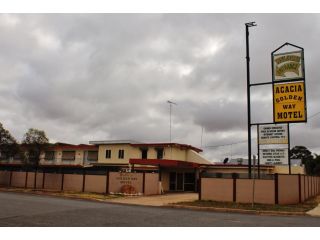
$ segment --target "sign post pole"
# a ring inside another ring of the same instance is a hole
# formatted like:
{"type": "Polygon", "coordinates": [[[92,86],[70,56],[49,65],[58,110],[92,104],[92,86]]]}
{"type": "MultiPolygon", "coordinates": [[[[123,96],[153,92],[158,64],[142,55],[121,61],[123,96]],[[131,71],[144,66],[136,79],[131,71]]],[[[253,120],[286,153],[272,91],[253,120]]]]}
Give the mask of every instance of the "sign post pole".
{"type": "Polygon", "coordinates": [[[245,24],[246,28],[246,59],[247,79],[247,110],[248,130],[248,173],[250,179],[251,177],[251,119],[250,92],[250,65],[249,46],[249,27],[258,26],[254,23],[256,22],[250,22],[245,24]]]}
{"type": "Polygon", "coordinates": [[[257,151],[258,169],[258,179],[260,179],[260,152],[259,154],[260,150],[259,135],[259,123],[257,126],[257,134],[258,138],[257,136],[258,141],[257,148],[258,148],[257,151]]]}
{"type": "Polygon", "coordinates": [[[288,163],[289,171],[289,175],[291,175],[291,166],[290,151],[290,133],[289,126],[290,126],[288,122],[287,126],[288,132],[288,163]]]}

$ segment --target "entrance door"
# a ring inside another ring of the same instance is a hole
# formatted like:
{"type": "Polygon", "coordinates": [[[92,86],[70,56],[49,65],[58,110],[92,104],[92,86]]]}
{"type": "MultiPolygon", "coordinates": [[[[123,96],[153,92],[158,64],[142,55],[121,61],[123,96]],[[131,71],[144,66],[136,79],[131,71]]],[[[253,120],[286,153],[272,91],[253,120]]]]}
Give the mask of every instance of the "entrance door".
{"type": "Polygon", "coordinates": [[[169,177],[169,190],[171,191],[175,191],[176,189],[176,172],[170,172],[169,177]]]}
{"type": "Polygon", "coordinates": [[[177,173],[177,185],[176,190],[178,191],[182,191],[184,190],[183,185],[184,182],[183,173],[177,173]]]}
{"type": "Polygon", "coordinates": [[[170,172],[169,175],[169,190],[172,191],[194,191],[195,189],[195,174],[191,172],[187,173],[189,172],[184,173],[182,172],[170,172]]]}

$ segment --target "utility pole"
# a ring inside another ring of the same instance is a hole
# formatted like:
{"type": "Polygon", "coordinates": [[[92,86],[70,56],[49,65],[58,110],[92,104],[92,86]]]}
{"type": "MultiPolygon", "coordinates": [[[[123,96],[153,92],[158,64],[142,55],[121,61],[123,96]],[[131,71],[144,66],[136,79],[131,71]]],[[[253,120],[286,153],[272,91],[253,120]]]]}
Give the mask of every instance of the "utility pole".
{"type": "Polygon", "coordinates": [[[249,27],[257,26],[255,22],[248,22],[250,23],[245,23],[246,29],[246,59],[247,79],[247,108],[248,132],[248,173],[250,179],[251,177],[251,119],[250,92],[250,65],[249,46],[249,27]]]}

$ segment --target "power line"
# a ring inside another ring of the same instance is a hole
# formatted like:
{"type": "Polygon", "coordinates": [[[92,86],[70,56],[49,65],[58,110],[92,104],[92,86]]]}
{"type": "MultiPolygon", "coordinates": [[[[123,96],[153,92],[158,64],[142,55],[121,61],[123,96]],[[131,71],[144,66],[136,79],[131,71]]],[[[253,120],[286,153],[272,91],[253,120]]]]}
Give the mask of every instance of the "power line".
{"type": "Polygon", "coordinates": [[[310,119],[314,117],[319,114],[320,114],[320,111],[316,113],[307,118],[308,119],[310,119]]]}
{"type": "MultiPolygon", "coordinates": [[[[237,144],[241,144],[242,143],[247,142],[247,140],[244,140],[242,141],[231,143],[224,144],[220,145],[208,146],[204,146],[204,148],[216,148],[220,147],[233,145],[237,144]]],[[[320,115],[320,111],[315,113],[306,119],[310,120],[312,118],[316,117],[319,113],[320,115]]],[[[251,141],[255,139],[257,138],[252,138],[251,141]]]]}
{"type": "Polygon", "coordinates": [[[219,145],[209,146],[205,146],[205,148],[214,148],[226,146],[238,144],[247,142],[247,140],[244,140],[242,141],[231,143],[219,145]]]}

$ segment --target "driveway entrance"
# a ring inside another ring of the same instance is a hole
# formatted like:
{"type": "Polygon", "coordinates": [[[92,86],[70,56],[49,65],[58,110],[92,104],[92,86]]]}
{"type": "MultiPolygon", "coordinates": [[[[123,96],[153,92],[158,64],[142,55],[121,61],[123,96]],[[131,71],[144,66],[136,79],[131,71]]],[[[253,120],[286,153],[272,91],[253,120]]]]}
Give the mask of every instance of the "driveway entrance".
{"type": "Polygon", "coordinates": [[[174,203],[185,201],[194,201],[198,199],[198,193],[166,193],[168,194],[161,195],[147,196],[131,197],[127,197],[112,199],[108,200],[108,202],[139,205],[154,206],[163,206],[174,203]]]}

